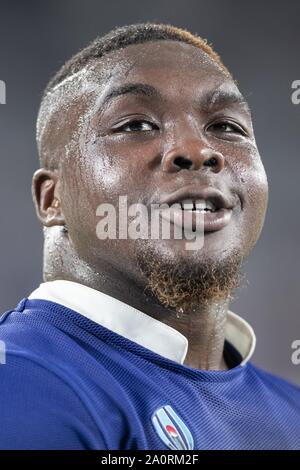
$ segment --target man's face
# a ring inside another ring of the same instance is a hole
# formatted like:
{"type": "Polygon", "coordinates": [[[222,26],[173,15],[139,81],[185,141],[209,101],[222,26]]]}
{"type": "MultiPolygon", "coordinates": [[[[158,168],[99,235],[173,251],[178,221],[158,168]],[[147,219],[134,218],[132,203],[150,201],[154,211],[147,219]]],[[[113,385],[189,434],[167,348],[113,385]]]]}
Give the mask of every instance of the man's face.
{"type": "Polygon", "coordinates": [[[93,71],[94,83],[104,64],[108,64],[109,75],[106,81],[99,80],[99,86],[92,94],[82,95],[81,101],[66,111],[66,121],[78,131],[76,144],[62,162],[60,195],[70,239],[79,255],[100,273],[104,265],[109,265],[138,283],[142,281],[138,260],[151,254],[151,260],[188,266],[191,273],[203,263],[219,263],[237,253],[244,258],[255,243],[261,230],[267,205],[267,180],[254,138],[250,114],[240,99],[240,94],[234,82],[201,50],[188,44],[172,41],[159,41],[130,46],[109,54],[97,64],[93,71]],[[203,248],[195,251],[186,250],[186,240],[100,240],[95,233],[99,219],[95,212],[100,203],[111,203],[118,209],[119,195],[126,195],[128,204],[141,203],[150,208],[150,204],[163,202],[180,189],[179,199],[190,198],[208,187],[221,193],[231,209],[231,219],[216,230],[205,231],[203,248]],[[105,99],[112,89],[131,83],[141,83],[155,88],[158,93],[129,92],[115,96],[103,105],[105,99]],[[215,157],[207,164],[209,157],[215,157]]]}

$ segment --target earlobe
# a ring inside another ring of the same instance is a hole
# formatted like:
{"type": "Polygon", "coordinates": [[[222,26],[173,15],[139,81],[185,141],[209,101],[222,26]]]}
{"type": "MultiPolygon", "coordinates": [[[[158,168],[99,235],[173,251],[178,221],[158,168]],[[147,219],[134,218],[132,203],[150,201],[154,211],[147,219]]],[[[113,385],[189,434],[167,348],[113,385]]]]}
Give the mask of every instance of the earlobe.
{"type": "Polygon", "coordinates": [[[58,192],[58,174],[54,171],[41,168],[34,173],[32,181],[32,194],[35,205],[37,216],[44,226],[65,225],[65,219],[62,210],[61,203],[58,192]]]}

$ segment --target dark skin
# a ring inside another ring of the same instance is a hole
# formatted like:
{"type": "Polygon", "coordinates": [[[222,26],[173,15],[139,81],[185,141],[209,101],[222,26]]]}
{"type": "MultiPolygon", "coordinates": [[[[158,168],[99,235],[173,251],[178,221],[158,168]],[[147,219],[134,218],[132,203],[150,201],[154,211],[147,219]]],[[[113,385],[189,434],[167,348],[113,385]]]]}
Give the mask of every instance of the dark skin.
{"type": "Polygon", "coordinates": [[[128,47],[108,54],[96,63],[91,80],[94,85],[94,90],[77,94],[68,105],[62,104],[53,121],[49,121],[43,136],[43,148],[47,148],[48,154],[62,156],[55,169],[40,168],[33,177],[33,193],[39,219],[46,228],[44,274],[44,280],[65,279],[81,283],[112,296],[172,326],[188,338],[189,346],[185,364],[198,369],[227,369],[223,357],[224,335],[229,298],[199,304],[197,308],[187,308],[179,315],[144,289],[146,282],[136,263],[136,251],[143,247],[132,240],[98,240],[95,229],[99,219],[96,215],[96,209],[100,203],[109,202],[117,207],[119,195],[128,195],[128,204],[141,202],[148,206],[181,187],[213,187],[219,189],[233,203],[233,213],[230,223],[220,230],[205,234],[204,248],[195,252],[185,250],[185,240],[152,240],[148,241],[158,261],[166,257],[172,262],[181,259],[187,260],[192,270],[199,263],[221,260],[236,250],[245,258],[256,242],[262,229],[268,198],[268,187],[265,173],[254,138],[250,113],[235,83],[201,50],[193,46],[174,41],[157,41],[128,47]],[[103,106],[104,99],[113,88],[130,83],[140,83],[152,86],[161,94],[127,93],[113,98],[103,106]],[[110,73],[105,81],[96,80],[105,62],[110,73]],[[76,143],[66,156],[64,151],[75,131],[76,143]],[[185,165],[176,164],[178,155],[184,157],[185,165]],[[67,234],[60,229],[65,223],[68,228],[67,234]],[[53,122],[68,123],[57,128],[53,122]],[[128,126],[131,120],[140,122],[128,126]]]}

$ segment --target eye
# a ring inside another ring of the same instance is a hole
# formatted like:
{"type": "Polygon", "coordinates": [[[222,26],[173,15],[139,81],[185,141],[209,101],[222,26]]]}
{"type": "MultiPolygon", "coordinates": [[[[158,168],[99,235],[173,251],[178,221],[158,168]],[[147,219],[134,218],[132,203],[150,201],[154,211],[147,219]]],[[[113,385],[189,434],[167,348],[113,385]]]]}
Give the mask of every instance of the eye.
{"type": "Polygon", "coordinates": [[[212,124],[207,127],[207,131],[228,134],[239,134],[245,136],[246,136],[246,133],[243,128],[239,125],[230,121],[220,121],[212,124]]]}
{"type": "Polygon", "coordinates": [[[120,126],[113,129],[113,132],[146,132],[150,131],[154,129],[158,130],[158,126],[150,122],[150,121],[134,119],[120,126]]]}

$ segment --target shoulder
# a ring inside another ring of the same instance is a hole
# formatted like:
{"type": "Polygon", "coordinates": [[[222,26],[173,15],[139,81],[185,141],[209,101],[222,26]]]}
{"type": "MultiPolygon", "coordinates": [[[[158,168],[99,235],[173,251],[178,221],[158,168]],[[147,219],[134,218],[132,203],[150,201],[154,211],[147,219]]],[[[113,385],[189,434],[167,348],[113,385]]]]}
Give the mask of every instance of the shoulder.
{"type": "Polygon", "coordinates": [[[1,398],[0,407],[0,449],[90,449],[105,448],[99,429],[81,397],[60,377],[43,364],[43,360],[19,354],[20,352],[8,351],[5,364],[0,365],[1,398]]]}
{"type": "Polygon", "coordinates": [[[55,351],[55,341],[51,341],[51,332],[44,334],[42,330],[36,329],[31,323],[17,319],[18,312],[12,311],[4,314],[0,319],[0,374],[1,390],[0,413],[0,449],[106,449],[99,424],[96,420],[83,393],[74,384],[63,371],[65,367],[63,359],[59,353],[51,354],[51,349],[55,351]]]}
{"type": "Polygon", "coordinates": [[[269,391],[270,395],[277,396],[287,400],[291,403],[293,403],[298,407],[300,412],[300,387],[283,378],[278,376],[263,369],[252,364],[249,364],[250,375],[253,381],[253,385],[262,386],[269,391]]]}

